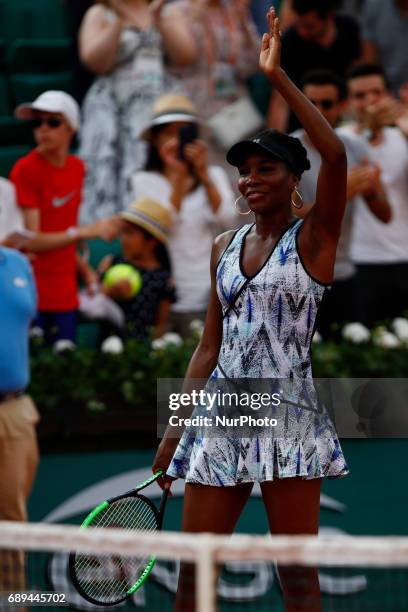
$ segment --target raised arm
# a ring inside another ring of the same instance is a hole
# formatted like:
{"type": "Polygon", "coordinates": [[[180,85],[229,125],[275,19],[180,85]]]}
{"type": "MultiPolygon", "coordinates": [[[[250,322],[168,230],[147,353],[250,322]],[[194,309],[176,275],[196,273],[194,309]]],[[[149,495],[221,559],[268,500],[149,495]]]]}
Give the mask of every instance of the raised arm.
{"type": "Polygon", "coordinates": [[[273,128],[283,132],[285,132],[287,128],[289,120],[289,108],[286,102],[282,97],[277,90],[274,89],[272,92],[268,108],[267,115],[267,125],[269,128],[273,128]]]}
{"type": "Polygon", "coordinates": [[[183,66],[189,65],[195,62],[197,58],[197,47],[191,30],[191,26],[185,14],[178,2],[164,6],[165,0],[155,0],[150,6],[154,20],[162,38],[164,49],[172,65],[183,66]]]}
{"type": "Polygon", "coordinates": [[[347,169],[347,161],[344,145],[318,110],[293,83],[282,69],[280,63],[280,50],[281,46],[279,24],[273,8],[268,12],[269,33],[263,35],[260,57],[260,67],[297,116],[315,148],[321,154],[321,166],[318,179],[315,204],[306,218],[299,236],[299,246],[303,260],[309,272],[321,282],[331,282],[337,244],[346,203],[347,169]]]}
{"type": "Polygon", "coordinates": [[[81,61],[88,69],[97,74],[105,74],[110,72],[113,67],[117,53],[124,21],[119,15],[115,14],[112,20],[107,20],[105,11],[101,5],[93,5],[86,13],[82,22],[79,33],[79,53],[81,61]]]}

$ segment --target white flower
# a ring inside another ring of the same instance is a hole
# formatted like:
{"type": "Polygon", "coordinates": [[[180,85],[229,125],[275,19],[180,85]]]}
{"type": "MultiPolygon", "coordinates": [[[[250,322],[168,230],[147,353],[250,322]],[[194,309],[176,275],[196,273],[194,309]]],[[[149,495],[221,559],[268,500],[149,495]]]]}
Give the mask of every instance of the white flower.
{"type": "Polygon", "coordinates": [[[202,320],[198,319],[193,319],[195,320],[192,320],[189,326],[191,331],[196,332],[202,333],[204,328],[204,323],[202,320]]]}
{"type": "Polygon", "coordinates": [[[53,349],[55,353],[59,353],[65,351],[71,351],[75,349],[76,347],[75,343],[68,339],[61,339],[57,341],[53,344],[53,349]]]}
{"type": "Polygon", "coordinates": [[[153,350],[161,350],[165,348],[170,345],[177,346],[181,346],[183,343],[181,336],[176,333],[169,332],[158,338],[152,341],[152,346],[153,350]]]}
{"type": "Polygon", "coordinates": [[[407,343],[408,341],[408,320],[404,318],[400,317],[394,319],[391,326],[398,339],[402,342],[407,343]]]}
{"type": "Polygon", "coordinates": [[[44,336],[44,332],[42,328],[37,326],[35,326],[30,329],[29,334],[30,338],[39,338],[44,336]]]}
{"type": "Polygon", "coordinates": [[[322,342],[322,338],[319,332],[317,331],[315,331],[315,332],[312,339],[312,343],[314,344],[318,344],[322,342]]]}
{"type": "Polygon", "coordinates": [[[382,326],[373,331],[373,340],[375,345],[384,348],[396,348],[402,345],[396,335],[388,331],[382,326]]]}
{"type": "Polygon", "coordinates": [[[350,323],[344,326],[342,330],[342,334],[343,338],[351,342],[358,344],[369,341],[370,339],[370,331],[361,323],[356,322],[354,323],[350,323]]]}
{"type": "Polygon", "coordinates": [[[166,344],[163,339],[163,337],[160,337],[152,341],[152,348],[155,350],[160,350],[164,348],[165,348],[166,344]]]}
{"type": "Polygon", "coordinates": [[[124,346],[122,341],[120,337],[116,336],[110,336],[104,340],[101,346],[102,352],[107,353],[116,354],[120,354],[123,352],[124,346]]]}
{"type": "Polygon", "coordinates": [[[161,338],[164,342],[166,346],[171,345],[180,346],[184,343],[180,335],[176,333],[169,332],[169,333],[164,334],[161,338]]]}

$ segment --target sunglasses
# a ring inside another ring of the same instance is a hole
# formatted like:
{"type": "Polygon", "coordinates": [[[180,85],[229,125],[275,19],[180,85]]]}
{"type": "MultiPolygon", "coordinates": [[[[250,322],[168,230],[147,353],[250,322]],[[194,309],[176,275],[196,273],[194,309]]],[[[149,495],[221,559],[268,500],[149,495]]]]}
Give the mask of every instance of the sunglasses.
{"type": "Polygon", "coordinates": [[[38,129],[39,128],[44,124],[46,124],[49,128],[53,128],[53,129],[57,128],[61,126],[63,122],[61,119],[57,118],[36,118],[32,120],[32,125],[34,129],[38,129]]]}
{"type": "Polygon", "coordinates": [[[333,107],[336,103],[335,101],[328,99],[316,100],[310,99],[310,102],[317,107],[321,106],[320,107],[325,110],[329,110],[333,108],[333,107]]]}

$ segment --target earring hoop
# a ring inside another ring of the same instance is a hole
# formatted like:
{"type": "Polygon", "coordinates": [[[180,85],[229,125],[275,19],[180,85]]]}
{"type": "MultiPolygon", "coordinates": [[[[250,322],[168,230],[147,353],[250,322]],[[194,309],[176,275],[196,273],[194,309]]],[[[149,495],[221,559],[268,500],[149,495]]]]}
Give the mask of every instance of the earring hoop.
{"type": "Polygon", "coordinates": [[[239,210],[238,204],[239,200],[244,196],[241,195],[236,199],[234,204],[236,209],[238,213],[238,214],[243,215],[247,215],[251,213],[253,211],[249,208],[250,209],[246,212],[243,212],[239,210]]]}
{"type": "Polygon", "coordinates": [[[294,199],[293,194],[293,192],[292,191],[291,202],[292,206],[297,209],[301,209],[303,206],[303,198],[297,187],[296,188],[295,186],[294,191],[297,197],[300,201],[300,204],[297,204],[294,199]]]}

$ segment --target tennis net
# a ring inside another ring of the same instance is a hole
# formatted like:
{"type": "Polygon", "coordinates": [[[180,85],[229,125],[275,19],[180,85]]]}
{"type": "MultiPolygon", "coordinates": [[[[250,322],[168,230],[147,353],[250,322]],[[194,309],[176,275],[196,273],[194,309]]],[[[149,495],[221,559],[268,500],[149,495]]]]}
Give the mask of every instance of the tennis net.
{"type": "Polygon", "coordinates": [[[97,556],[108,555],[127,559],[152,555],[156,556],[156,563],[147,582],[127,600],[117,606],[122,609],[164,612],[174,610],[180,564],[193,569],[189,600],[178,603],[177,612],[278,612],[287,610],[337,612],[408,612],[408,537],[367,537],[339,536],[307,537],[235,535],[231,537],[197,534],[128,532],[118,529],[79,529],[75,526],[0,522],[0,610],[15,608],[26,609],[32,606],[47,609],[68,606],[78,610],[99,609],[79,595],[72,583],[69,568],[69,554],[73,551],[97,556]],[[318,570],[321,595],[305,595],[304,584],[311,572],[315,572],[318,570]],[[292,580],[291,594],[284,605],[281,589],[292,580]]]}

